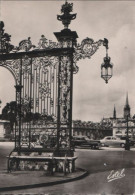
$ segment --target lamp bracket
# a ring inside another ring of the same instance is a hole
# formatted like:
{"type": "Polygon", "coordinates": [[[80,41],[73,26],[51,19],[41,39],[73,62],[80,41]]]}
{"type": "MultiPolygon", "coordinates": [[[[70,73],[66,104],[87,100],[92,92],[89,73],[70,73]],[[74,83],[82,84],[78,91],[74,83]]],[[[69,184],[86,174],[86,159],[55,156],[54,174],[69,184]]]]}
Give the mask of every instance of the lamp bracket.
{"type": "Polygon", "coordinates": [[[86,39],[82,40],[81,44],[77,44],[76,48],[75,49],[74,58],[74,62],[76,62],[80,60],[81,59],[89,58],[90,59],[93,54],[94,56],[94,53],[98,50],[101,45],[105,46],[107,50],[108,48],[108,41],[107,39],[96,41],[98,42],[94,42],[94,40],[90,38],[87,37],[86,39]]]}

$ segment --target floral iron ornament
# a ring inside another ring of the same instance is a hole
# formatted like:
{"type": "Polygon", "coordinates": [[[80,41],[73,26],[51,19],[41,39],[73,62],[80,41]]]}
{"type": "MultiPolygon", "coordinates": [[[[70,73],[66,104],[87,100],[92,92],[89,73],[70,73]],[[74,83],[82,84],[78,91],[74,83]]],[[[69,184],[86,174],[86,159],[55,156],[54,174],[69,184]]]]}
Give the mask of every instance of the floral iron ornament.
{"type": "Polygon", "coordinates": [[[96,42],[95,43],[93,39],[87,37],[87,38],[82,41],[80,45],[79,43],[75,48],[74,59],[74,73],[77,73],[79,69],[76,64],[78,63],[76,62],[82,59],[88,58],[90,59],[93,54],[94,56],[94,53],[98,50],[101,45],[105,46],[106,50],[106,57],[104,57],[104,63],[101,64],[101,78],[103,78],[107,84],[108,82],[108,81],[112,76],[112,70],[113,66],[111,62],[110,63],[111,58],[108,55],[108,41],[105,37],[104,40],[100,40],[96,42]]]}
{"type": "Polygon", "coordinates": [[[68,28],[68,24],[69,25],[72,19],[73,21],[76,17],[76,14],[70,14],[70,11],[71,13],[73,9],[72,6],[73,8],[73,3],[64,2],[66,3],[63,5],[62,4],[61,13],[63,13],[63,15],[57,15],[57,18],[60,22],[61,20],[65,28],[68,28]]]}
{"type": "Polygon", "coordinates": [[[74,57],[74,61],[76,62],[81,59],[89,58],[90,59],[93,54],[97,51],[98,48],[99,50],[99,46],[103,45],[102,44],[107,47],[109,46],[107,45],[105,45],[105,40],[107,39],[103,40],[100,40],[96,42],[94,42],[94,40],[90,38],[87,37],[87,38],[82,41],[80,45],[79,43],[75,49],[74,57]]]}

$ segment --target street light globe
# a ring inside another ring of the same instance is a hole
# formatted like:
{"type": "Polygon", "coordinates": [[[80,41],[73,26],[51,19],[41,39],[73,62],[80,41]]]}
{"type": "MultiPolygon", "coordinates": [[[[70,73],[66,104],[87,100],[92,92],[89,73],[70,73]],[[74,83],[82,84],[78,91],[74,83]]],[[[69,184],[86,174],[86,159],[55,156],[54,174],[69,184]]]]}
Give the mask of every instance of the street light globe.
{"type": "Polygon", "coordinates": [[[111,59],[107,54],[105,58],[104,56],[104,61],[101,65],[101,78],[103,78],[104,79],[107,84],[108,82],[108,80],[112,77],[113,73],[113,65],[110,61],[111,59]]]}

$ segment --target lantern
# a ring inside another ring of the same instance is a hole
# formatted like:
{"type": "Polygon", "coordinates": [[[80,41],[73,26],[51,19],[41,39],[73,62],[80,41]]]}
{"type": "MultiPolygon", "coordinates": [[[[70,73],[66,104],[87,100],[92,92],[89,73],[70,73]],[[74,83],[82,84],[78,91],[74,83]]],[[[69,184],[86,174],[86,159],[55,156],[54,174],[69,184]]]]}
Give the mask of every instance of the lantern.
{"type": "Polygon", "coordinates": [[[104,57],[104,61],[101,65],[101,78],[103,78],[104,79],[107,84],[108,82],[108,80],[112,77],[113,73],[113,66],[111,62],[110,63],[111,58],[109,57],[107,51],[106,53],[106,57],[104,57]]]}

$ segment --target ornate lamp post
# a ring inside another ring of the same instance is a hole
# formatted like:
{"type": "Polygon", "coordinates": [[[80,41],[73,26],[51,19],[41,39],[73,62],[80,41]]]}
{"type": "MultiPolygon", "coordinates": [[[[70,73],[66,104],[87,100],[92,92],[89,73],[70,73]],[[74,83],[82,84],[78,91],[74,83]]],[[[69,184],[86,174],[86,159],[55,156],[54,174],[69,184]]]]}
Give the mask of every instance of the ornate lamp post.
{"type": "MultiPolygon", "coordinates": [[[[16,101],[19,106],[16,113],[17,119],[16,135],[19,135],[19,140],[16,139],[14,152],[15,150],[19,156],[10,155],[15,159],[16,158],[20,159],[20,154],[25,150],[30,154],[33,152],[39,152],[40,155],[43,153],[47,154],[48,149],[44,148],[31,148],[30,145],[32,128],[41,128],[45,133],[48,128],[53,129],[53,133],[56,132],[57,142],[56,147],[49,149],[53,154],[53,158],[57,157],[57,164],[66,156],[68,163],[72,163],[72,171],[74,171],[75,164],[74,149],[71,142],[72,136],[72,110],[73,88],[73,74],[77,73],[79,69],[77,65],[77,62],[82,59],[89,58],[98,50],[99,46],[103,45],[106,49],[106,57],[104,58],[104,62],[101,66],[101,77],[105,80],[106,84],[112,76],[112,70],[113,66],[110,62],[110,58],[108,55],[108,40],[106,39],[95,42],[90,38],[83,39],[80,45],[77,41],[78,36],[76,31],[71,31],[68,27],[71,21],[76,18],[76,14],[71,14],[73,7],[73,3],[68,3],[67,0],[63,6],[62,4],[61,12],[62,14],[57,16],[57,19],[63,23],[64,29],[59,32],[54,33],[58,41],[58,43],[47,40],[43,34],[37,47],[33,46],[30,39],[21,41],[18,47],[10,46],[9,40],[10,36],[5,35],[3,28],[5,23],[0,22],[0,33],[1,37],[0,54],[0,65],[5,67],[10,70],[14,77],[16,82],[16,101]],[[27,102],[31,102],[30,113],[43,115],[44,110],[47,116],[51,116],[54,120],[42,125],[38,123],[33,127],[31,121],[27,130],[29,134],[29,138],[28,142],[29,147],[24,149],[22,141],[23,127],[22,112],[27,102]]],[[[9,161],[13,159],[9,155],[9,161]]],[[[34,160],[39,159],[38,155],[34,160]]]]}
{"type": "Polygon", "coordinates": [[[126,122],[127,128],[126,135],[126,139],[125,150],[130,150],[130,146],[129,137],[128,132],[129,134],[129,125],[128,127],[129,117],[127,113],[127,118],[126,122]]]}

